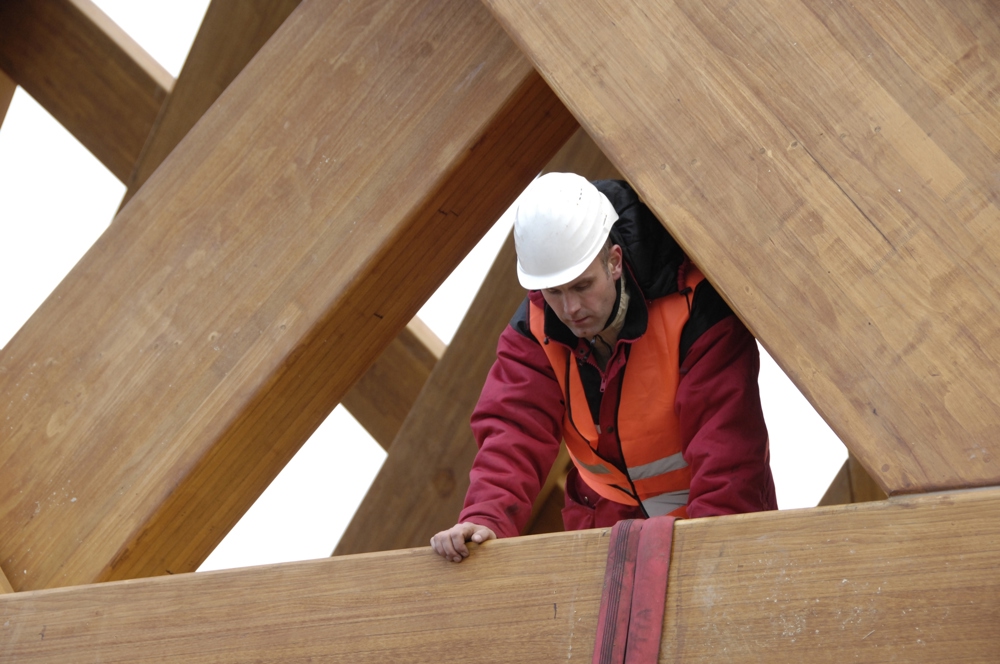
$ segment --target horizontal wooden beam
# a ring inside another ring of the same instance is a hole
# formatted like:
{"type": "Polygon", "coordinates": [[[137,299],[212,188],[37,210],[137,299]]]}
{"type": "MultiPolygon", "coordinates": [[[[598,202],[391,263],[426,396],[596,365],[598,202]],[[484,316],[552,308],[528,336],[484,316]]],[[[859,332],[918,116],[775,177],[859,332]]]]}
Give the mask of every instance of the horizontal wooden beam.
{"type": "Polygon", "coordinates": [[[995,323],[1000,316],[1000,214],[994,175],[1000,140],[1000,108],[993,97],[993,81],[1000,79],[1000,39],[995,4],[987,0],[866,3],[830,3],[819,0],[712,2],[640,0],[626,4],[484,0],[541,73],[836,432],[890,494],[1000,484],[1000,340],[995,323]]]}
{"type": "MultiPolygon", "coordinates": [[[[488,541],[461,564],[447,563],[425,548],[261,567],[0,596],[0,656],[18,664],[58,661],[93,662],[299,662],[309,660],[438,662],[456,659],[471,663],[591,661],[608,545],[608,529],[488,541]]],[[[1000,534],[1000,492],[991,490],[897,499],[859,505],[680,521],[676,524],[660,662],[770,661],[776,664],[808,662],[839,664],[848,652],[852,661],[875,664],[887,661],[993,661],[1000,632],[1000,580],[994,570],[1000,534]]]]}
{"type": "Polygon", "coordinates": [[[119,180],[126,181],[130,175],[151,128],[173,83],[173,77],[89,0],[8,0],[0,4],[0,69],[4,70],[103,163],[119,180]]]}
{"type": "Polygon", "coordinates": [[[18,591],[194,570],[430,295],[578,125],[478,1],[392,0],[375,4],[312,0],[300,5],[163,166],[118,215],[114,223],[0,354],[0,560],[18,591]]]}
{"type": "Polygon", "coordinates": [[[911,497],[853,505],[682,522],[677,525],[660,662],[754,661],[765,657],[774,662],[843,662],[847,652],[852,662],[920,661],[986,661],[992,658],[1000,631],[1000,578],[992,571],[1000,539],[1000,492],[992,488],[951,494],[911,497]]]}
{"type": "Polygon", "coordinates": [[[126,180],[127,190],[122,205],[128,201],[177,145],[297,6],[301,0],[245,0],[239,3],[228,0],[213,0],[209,5],[183,67],[150,132],[140,155],[126,180]]]}

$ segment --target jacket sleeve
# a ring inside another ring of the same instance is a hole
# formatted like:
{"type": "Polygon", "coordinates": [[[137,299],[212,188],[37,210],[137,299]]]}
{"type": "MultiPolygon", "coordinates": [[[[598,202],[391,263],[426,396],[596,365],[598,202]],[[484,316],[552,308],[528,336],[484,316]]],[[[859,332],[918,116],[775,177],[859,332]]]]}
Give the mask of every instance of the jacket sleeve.
{"type": "Polygon", "coordinates": [[[758,383],[759,355],[755,340],[736,315],[729,315],[705,330],[691,346],[681,366],[681,376],[675,403],[679,419],[685,459],[693,471],[687,513],[690,518],[777,509],[774,487],[769,464],[768,436],[761,408],[758,383]]]}
{"type": "Polygon", "coordinates": [[[489,527],[500,537],[519,536],[529,519],[534,501],[556,458],[561,440],[561,423],[564,406],[560,389],[547,358],[537,342],[508,326],[499,338],[496,360],[488,376],[471,420],[472,430],[480,448],[470,473],[470,486],[458,522],[468,521],[489,527]]]}

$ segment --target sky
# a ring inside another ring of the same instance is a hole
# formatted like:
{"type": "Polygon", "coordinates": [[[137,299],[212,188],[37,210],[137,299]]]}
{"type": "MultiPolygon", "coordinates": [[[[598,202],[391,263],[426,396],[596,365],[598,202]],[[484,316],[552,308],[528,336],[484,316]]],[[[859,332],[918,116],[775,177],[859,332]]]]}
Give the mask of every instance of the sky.
{"type": "MultiPolygon", "coordinates": [[[[125,187],[23,90],[18,89],[0,129],[0,266],[0,347],[4,346],[108,226],[125,192],[125,187]]],[[[199,569],[220,569],[326,557],[332,551],[385,458],[385,453],[342,407],[338,407],[199,569]],[[332,470],[350,456],[351,479],[332,470]]],[[[847,456],[845,447],[763,349],[760,378],[762,402],[770,436],[772,464],[781,509],[815,506],[847,456]]],[[[180,71],[209,1],[205,0],[96,0],[96,4],[175,77],[180,71]]],[[[420,311],[419,315],[445,343],[450,341],[511,226],[502,218],[420,311]]]]}

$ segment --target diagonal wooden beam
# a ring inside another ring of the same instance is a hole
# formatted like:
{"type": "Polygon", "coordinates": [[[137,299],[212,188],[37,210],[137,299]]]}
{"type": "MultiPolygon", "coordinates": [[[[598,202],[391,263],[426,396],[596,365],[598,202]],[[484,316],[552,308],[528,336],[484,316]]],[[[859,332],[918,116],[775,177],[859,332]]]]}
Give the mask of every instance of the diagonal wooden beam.
{"type": "MultiPolygon", "coordinates": [[[[496,357],[496,340],[526,294],[516,280],[516,261],[512,234],[503,246],[441,361],[434,369],[393,444],[391,452],[334,551],[334,555],[404,548],[424,544],[434,533],[453,524],[460,512],[469,483],[468,475],[477,449],[468,422],[486,377],[496,357]]],[[[579,129],[543,169],[579,172],[590,178],[613,177],[617,173],[586,133],[579,129]]],[[[566,472],[566,459],[554,467],[537,500],[533,515],[537,516],[556,487],[559,475],[566,472]]]]}
{"type": "MultiPolygon", "coordinates": [[[[460,658],[469,663],[591,661],[608,549],[607,529],[489,541],[459,565],[442,561],[428,548],[10,595],[0,597],[0,656],[22,664],[57,661],[229,662],[262,661],[440,662],[460,658]]],[[[847,651],[852,661],[875,664],[890,661],[994,661],[999,634],[1000,580],[995,573],[996,548],[1000,540],[1000,492],[993,490],[906,498],[860,505],[680,521],[676,524],[659,662],[769,661],[777,664],[842,662],[847,651]]]]}
{"type": "Polygon", "coordinates": [[[173,83],[173,77],[89,0],[7,0],[0,4],[0,67],[35,99],[123,182],[129,177],[160,108],[173,83]]]}
{"type": "Polygon", "coordinates": [[[371,366],[344,397],[341,403],[383,449],[388,449],[396,437],[436,364],[445,353],[445,344],[416,316],[379,356],[371,366]]]}
{"type": "MultiPolygon", "coordinates": [[[[215,0],[209,6],[184,66],[164,104],[127,182],[128,188],[121,206],[126,204],[298,5],[301,0],[254,0],[250,2],[215,0]]],[[[344,398],[343,404],[383,448],[388,448],[442,350],[437,352],[440,342],[421,322],[415,321],[402,332],[344,398]]]]}
{"type": "Polygon", "coordinates": [[[882,490],[871,478],[860,462],[852,453],[848,458],[819,502],[818,506],[827,506],[884,500],[887,496],[882,490]]]}
{"type": "Polygon", "coordinates": [[[574,130],[576,123],[479,3],[399,0],[373,4],[309,0],[298,8],[38,311],[0,353],[0,558],[14,588],[22,590],[194,570],[424,301],[574,130]]]}
{"type": "Polygon", "coordinates": [[[626,4],[484,0],[576,116],[721,291],[804,394],[890,494],[1000,484],[1000,363],[1000,340],[993,323],[1000,315],[1000,229],[994,173],[1000,111],[988,92],[1000,73],[1000,39],[993,3],[982,0],[955,5],[944,0],[886,4],[887,10],[843,2],[750,0],[740,3],[643,0],[626,4]]]}
{"type": "Polygon", "coordinates": [[[170,94],[164,103],[126,182],[127,190],[122,205],[128,202],[154,171],[243,69],[251,59],[302,0],[253,0],[238,2],[227,0],[213,0],[209,5],[185,63],[170,94]]]}
{"type": "Polygon", "coordinates": [[[1,127],[6,114],[17,86],[15,82],[0,69],[0,125],[1,127]]]}

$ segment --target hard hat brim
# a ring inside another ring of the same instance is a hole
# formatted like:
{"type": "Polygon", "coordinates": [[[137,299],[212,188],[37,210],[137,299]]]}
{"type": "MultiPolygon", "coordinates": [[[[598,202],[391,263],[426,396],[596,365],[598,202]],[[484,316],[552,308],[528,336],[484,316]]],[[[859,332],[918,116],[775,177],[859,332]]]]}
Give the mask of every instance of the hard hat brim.
{"type": "Polygon", "coordinates": [[[520,260],[517,261],[517,275],[520,285],[527,290],[539,290],[558,287],[566,284],[581,276],[600,253],[610,232],[610,224],[604,236],[588,254],[578,263],[563,270],[544,275],[530,274],[524,270],[520,260]]]}

